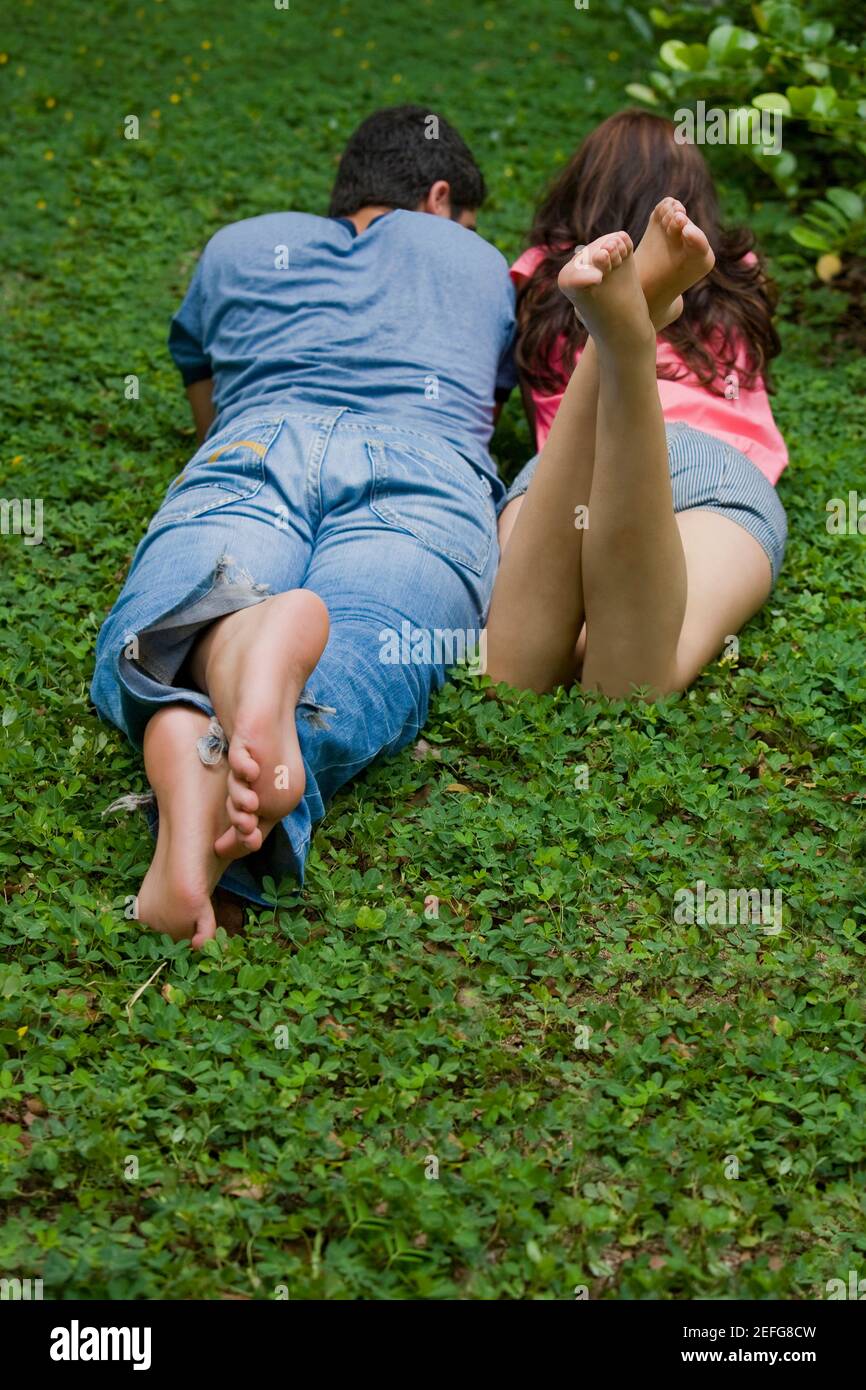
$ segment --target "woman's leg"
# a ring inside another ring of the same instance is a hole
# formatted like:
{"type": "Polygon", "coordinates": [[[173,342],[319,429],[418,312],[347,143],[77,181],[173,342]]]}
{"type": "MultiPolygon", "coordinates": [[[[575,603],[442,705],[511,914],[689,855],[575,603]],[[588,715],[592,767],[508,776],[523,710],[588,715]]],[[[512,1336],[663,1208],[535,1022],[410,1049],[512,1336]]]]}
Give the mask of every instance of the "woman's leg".
{"type": "MultiPolygon", "coordinates": [[[[575,679],[582,661],[584,610],[582,553],[587,517],[576,518],[576,509],[588,506],[594,466],[598,387],[598,363],[591,338],[573,372],[527,494],[511,502],[501,514],[499,532],[502,557],[487,625],[487,672],[494,680],[543,691],[575,679]]],[[[688,220],[681,204],[669,197],[656,206],[634,258],[651,318],[657,333],[682,312],[681,294],[710,270],[714,259],[704,236],[693,227],[694,236],[682,237],[688,220]]],[[[603,249],[599,264],[618,263],[630,240],[623,232],[593,242],[593,255],[603,249]]],[[[595,280],[595,269],[584,264],[581,275],[589,284],[595,280]]]]}
{"type": "MultiPolygon", "coordinates": [[[[493,680],[543,692],[575,680],[575,650],[584,619],[581,561],[583,531],[577,524],[576,508],[588,506],[594,461],[598,387],[598,370],[594,346],[589,340],[573,373],[542,452],[528,493],[507,506],[500,520],[501,561],[494,588],[486,630],[487,652],[486,672],[493,680]]],[[[612,236],[599,256],[620,258],[622,241],[612,236]]]]}
{"type": "MultiPolygon", "coordinates": [[[[766,602],[772,587],[770,564],[766,550],[747,530],[727,518],[709,510],[692,510],[678,514],[676,518],[685,555],[688,591],[685,616],[678,644],[674,689],[685,690],[721,651],[725,645],[766,602]]],[[[519,497],[507,505],[500,518],[500,547],[504,548],[525,498],[519,497]]],[[[576,641],[575,662],[578,681],[582,672],[586,643],[585,625],[576,641]]]]}
{"type": "MultiPolygon", "coordinates": [[[[507,506],[500,519],[500,544],[503,554],[488,625],[488,672],[493,678],[536,689],[550,689],[582,668],[585,644],[583,564],[576,589],[568,589],[568,579],[586,539],[580,529],[564,539],[565,555],[551,541],[552,530],[567,509],[570,522],[574,506],[587,505],[595,460],[589,454],[595,435],[594,404],[597,410],[598,363],[593,356],[591,373],[579,369],[593,348],[590,341],[570,382],[528,493],[507,506]]],[[[657,206],[633,259],[656,332],[681,312],[681,294],[710,271],[714,258],[705,237],[689,220],[682,205],[668,197],[657,206]]],[[[564,269],[561,280],[572,276],[573,264],[564,269]]],[[[585,268],[579,279],[593,282],[585,268]]],[[[590,507],[590,530],[595,521],[590,507]]]]}
{"type": "Polygon", "coordinates": [[[679,577],[681,594],[660,609],[652,549],[663,548],[667,575],[682,570],[682,555],[673,515],[665,433],[655,378],[656,335],[636,272],[630,239],[620,232],[597,240],[563,270],[559,282],[594,335],[572,375],[501,563],[488,622],[488,672],[494,680],[511,680],[541,691],[574,678],[576,646],[586,612],[589,679],[603,654],[602,676],[616,680],[613,649],[593,639],[593,628],[615,640],[611,616],[625,602],[631,602],[632,617],[619,624],[623,653],[647,673],[648,682],[668,669],[663,663],[671,658],[685,602],[684,576],[679,577]],[[632,466],[635,497],[611,469],[610,457],[624,452],[642,455],[632,466]],[[623,549],[622,572],[607,586],[603,555],[623,549]],[[630,536],[636,526],[650,526],[650,547],[634,547],[630,536]],[[575,507],[588,507],[587,526],[575,529],[575,507]]]}
{"type": "Polygon", "coordinates": [[[734,635],[764,604],[772,588],[772,572],[767,552],[749,531],[728,518],[712,511],[699,509],[681,513],[676,517],[686,563],[688,594],[684,619],[678,642],[671,689],[682,690],[688,687],[708,663],[718,656],[730,636],[734,635]]]}
{"type": "Polygon", "coordinates": [[[616,696],[627,695],[634,686],[669,687],[686,605],[686,567],[673,507],[666,435],[656,380],[656,336],[631,254],[609,269],[596,263],[593,248],[587,250],[599,274],[596,284],[588,284],[582,266],[566,266],[559,281],[593,336],[600,366],[595,464],[589,504],[589,522],[582,554],[587,633],[582,685],[616,696]]]}

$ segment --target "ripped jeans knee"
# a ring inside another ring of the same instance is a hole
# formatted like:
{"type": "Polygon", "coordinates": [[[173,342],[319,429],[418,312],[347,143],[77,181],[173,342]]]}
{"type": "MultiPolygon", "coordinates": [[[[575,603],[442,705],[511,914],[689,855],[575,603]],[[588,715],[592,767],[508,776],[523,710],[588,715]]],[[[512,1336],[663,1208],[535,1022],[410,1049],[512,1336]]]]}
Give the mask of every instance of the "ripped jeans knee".
{"type": "Polygon", "coordinates": [[[192,595],[174,609],[136,632],[124,635],[121,663],[135,663],[147,676],[164,685],[172,685],[201,631],[219,618],[259,603],[269,596],[269,586],[259,583],[229,555],[222,555],[217,561],[206,592],[198,596],[192,595]]]}

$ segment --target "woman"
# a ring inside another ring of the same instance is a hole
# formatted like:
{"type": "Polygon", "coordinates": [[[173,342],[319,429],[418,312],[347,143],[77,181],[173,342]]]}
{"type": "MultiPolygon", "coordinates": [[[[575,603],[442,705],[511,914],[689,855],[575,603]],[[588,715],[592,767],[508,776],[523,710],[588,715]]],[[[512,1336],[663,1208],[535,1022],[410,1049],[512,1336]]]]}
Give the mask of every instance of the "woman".
{"type": "Polygon", "coordinates": [[[780,347],[772,322],[774,296],[748,230],[722,230],[711,176],[697,148],[676,143],[672,123],[651,114],[626,110],[592,132],[550,190],[535,219],[530,248],[512,268],[518,288],[519,363],[523,394],[541,453],[519,474],[500,519],[502,558],[487,623],[487,669],[493,680],[542,691],[575,681],[615,697],[645,686],[654,694],[683,690],[768,597],[781,565],[786,536],[785,514],[772,486],[788,462],[786,448],[772,417],[767,394],[768,364],[780,347]]]}

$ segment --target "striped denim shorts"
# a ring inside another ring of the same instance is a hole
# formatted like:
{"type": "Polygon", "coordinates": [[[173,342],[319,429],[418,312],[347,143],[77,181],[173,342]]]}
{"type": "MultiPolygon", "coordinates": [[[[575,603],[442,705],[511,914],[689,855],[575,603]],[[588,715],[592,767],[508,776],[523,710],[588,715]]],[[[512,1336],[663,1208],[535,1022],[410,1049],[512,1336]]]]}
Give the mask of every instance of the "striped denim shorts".
{"type": "MultiPolygon", "coordinates": [[[[678,513],[694,509],[710,510],[727,517],[751,533],[765,550],[771,565],[774,585],[780,572],[787,536],[787,524],[785,512],[774,487],[760,470],[746,455],[712,435],[682,422],[666,423],[674,511],[678,513]]],[[[523,467],[508,492],[506,503],[526,493],[537,464],[537,455],[523,467]]]]}

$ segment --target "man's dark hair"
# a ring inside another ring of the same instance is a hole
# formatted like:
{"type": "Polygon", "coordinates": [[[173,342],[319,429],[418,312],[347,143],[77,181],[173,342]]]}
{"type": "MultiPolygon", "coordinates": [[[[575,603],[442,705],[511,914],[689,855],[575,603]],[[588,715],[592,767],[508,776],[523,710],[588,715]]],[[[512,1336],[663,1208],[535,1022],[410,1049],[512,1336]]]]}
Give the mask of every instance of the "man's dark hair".
{"type": "Polygon", "coordinates": [[[403,105],[379,110],[364,120],[351,137],[341,159],[329,207],[330,217],[349,217],[367,204],[415,210],[437,180],[448,180],[451,192],[452,218],[457,219],[463,210],[479,208],[487,195],[484,179],[471,153],[457,131],[441,116],[419,105],[403,105]]]}

